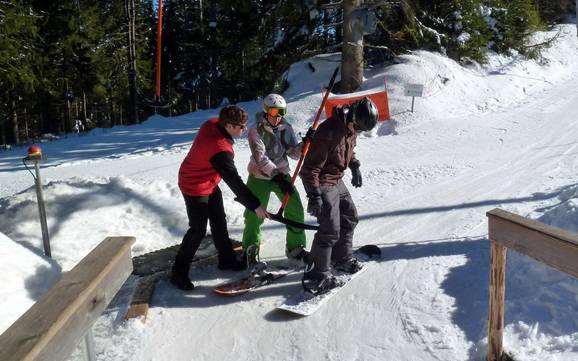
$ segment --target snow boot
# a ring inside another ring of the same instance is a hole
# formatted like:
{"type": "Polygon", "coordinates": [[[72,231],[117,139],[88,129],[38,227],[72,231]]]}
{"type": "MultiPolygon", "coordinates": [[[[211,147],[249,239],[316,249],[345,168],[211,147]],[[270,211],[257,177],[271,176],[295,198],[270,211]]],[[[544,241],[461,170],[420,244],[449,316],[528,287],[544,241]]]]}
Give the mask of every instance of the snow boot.
{"type": "Polygon", "coordinates": [[[337,271],[345,273],[352,274],[356,273],[363,268],[363,266],[356,258],[352,257],[341,261],[337,262],[333,265],[333,269],[337,271]]]}
{"type": "Polygon", "coordinates": [[[290,264],[295,267],[301,267],[306,264],[310,263],[310,256],[308,251],[301,247],[298,247],[291,250],[287,249],[285,253],[290,264]]]}
{"type": "Polygon", "coordinates": [[[175,264],[172,268],[170,275],[169,280],[174,286],[181,290],[186,291],[190,291],[194,289],[194,285],[191,281],[188,274],[189,269],[189,265],[179,265],[175,264]]]}
{"type": "Polygon", "coordinates": [[[248,270],[250,275],[258,275],[264,273],[268,265],[264,262],[261,262],[259,258],[259,250],[258,246],[254,245],[250,245],[243,253],[243,258],[245,261],[247,270],[248,270]]]}
{"type": "Polygon", "coordinates": [[[308,264],[307,263],[302,281],[302,285],[305,291],[314,294],[312,295],[317,295],[329,292],[333,289],[343,286],[344,282],[336,278],[335,276],[328,272],[321,272],[316,269],[314,263],[312,262],[308,264]]]}
{"type": "Polygon", "coordinates": [[[218,260],[218,267],[220,270],[239,271],[246,269],[246,263],[242,260],[238,259],[235,253],[230,254],[232,255],[225,256],[221,256],[219,253],[218,260]]]}

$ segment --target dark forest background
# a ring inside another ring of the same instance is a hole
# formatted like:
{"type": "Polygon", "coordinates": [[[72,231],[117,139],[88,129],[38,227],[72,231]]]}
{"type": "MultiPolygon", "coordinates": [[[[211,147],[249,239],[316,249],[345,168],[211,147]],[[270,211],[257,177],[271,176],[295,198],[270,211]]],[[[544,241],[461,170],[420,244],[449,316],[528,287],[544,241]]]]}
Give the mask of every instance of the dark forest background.
{"type": "MultiPolygon", "coordinates": [[[[150,0],[0,0],[0,145],[23,143],[36,140],[45,133],[60,135],[75,131],[75,125],[80,124],[86,129],[130,124],[142,121],[155,112],[174,115],[220,106],[225,101],[232,103],[256,99],[272,92],[282,92],[287,85],[284,76],[290,64],[316,54],[341,51],[342,9],[338,1],[292,0],[260,1],[238,0],[163,0],[161,98],[155,99],[155,56],[157,44],[157,2],[150,0]]],[[[461,62],[484,62],[487,52],[515,53],[530,57],[540,57],[540,51],[547,43],[531,44],[531,35],[575,14],[574,0],[464,0],[434,1],[422,0],[380,1],[342,0],[366,7],[376,15],[378,23],[375,32],[365,36],[364,51],[365,66],[384,66],[395,61],[397,55],[416,49],[438,50],[461,62]]]]}

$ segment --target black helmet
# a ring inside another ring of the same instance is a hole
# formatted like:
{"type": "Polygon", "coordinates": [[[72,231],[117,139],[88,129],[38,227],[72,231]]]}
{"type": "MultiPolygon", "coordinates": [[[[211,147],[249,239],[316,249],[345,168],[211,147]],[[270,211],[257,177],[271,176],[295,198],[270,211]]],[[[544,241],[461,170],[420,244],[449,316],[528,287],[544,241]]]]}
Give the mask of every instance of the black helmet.
{"type": "Polygon", "coordinates": [[[350,105],[347,120],[353,123],[356,129],[363,131],[368,131],[373,129],[377,123],[379,116],[378,110],[375,104],[369,99],[369,98],[365,97],[361,99],[354,102],[350,105]]]}

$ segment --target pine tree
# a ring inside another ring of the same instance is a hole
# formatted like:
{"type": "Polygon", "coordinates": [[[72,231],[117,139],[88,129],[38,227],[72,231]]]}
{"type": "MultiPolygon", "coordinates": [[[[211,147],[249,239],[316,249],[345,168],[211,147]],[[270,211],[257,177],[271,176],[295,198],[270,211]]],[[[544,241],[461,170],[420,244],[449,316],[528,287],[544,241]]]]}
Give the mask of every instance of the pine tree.
{"type": "MultiPolygon", "coordinates": [[[[17,143],[21,140],[20,135],[21,130],[18,118],[19,103],[26,101],[27,95],[39,84],[34,74],[35,62],[38,57],[35,45],[38,38],[37,17],[27,9],[26,4],[21,1],[12,0],[0,2],[0,9],[0,59],[0,122],[2,143],[17,143]]],[[[24,126],[24,133],[28,127],[24,126]]]]}

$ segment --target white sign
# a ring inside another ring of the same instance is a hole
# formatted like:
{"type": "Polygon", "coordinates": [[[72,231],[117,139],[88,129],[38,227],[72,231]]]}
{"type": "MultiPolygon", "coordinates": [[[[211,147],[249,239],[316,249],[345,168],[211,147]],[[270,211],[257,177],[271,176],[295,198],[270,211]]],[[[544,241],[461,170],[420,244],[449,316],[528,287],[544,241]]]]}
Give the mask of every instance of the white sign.
{"type": "Polygon", "coordinates": [[[420,97],[422,97],[423,93],[423,84],[406,84],[405,89],[405,96],[420,97]]]}

